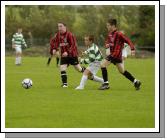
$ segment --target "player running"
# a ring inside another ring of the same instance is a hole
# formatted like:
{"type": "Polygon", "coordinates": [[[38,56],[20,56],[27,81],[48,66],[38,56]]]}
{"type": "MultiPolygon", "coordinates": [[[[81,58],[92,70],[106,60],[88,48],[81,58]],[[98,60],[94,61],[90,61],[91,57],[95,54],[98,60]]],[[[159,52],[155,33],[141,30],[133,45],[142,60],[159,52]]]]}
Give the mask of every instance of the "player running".
{"type": "Polygon", "coordinates": [[[78,57],[77,44],[75,36],[71,33],[72,32],[67,31],[66,24],[62,22],[59,22],[58,25],[58,31],[55,40],[55,46],[54,44],[52,49],[51,47],[51,49],[53,53],[54,54],[60,50],[60,69],[61,73],[62,87],[68,87],[67,79],[67,75],[66,71],[69,64],[73,65],[76,70],[80,72],[83,72],[85,69],[81,67],[78,61],[78,57]]]}
{"type": "Polygon", "coordinates": [[[126,43],[130,46],[131,50],[131,54],[134,55],[135,55],[135,50],[134,46],[131,41],[120,32],[119,31],[118,32],[116,27],[117,23],[116,19],[109,19],[107,23],[107,28],[109,32],[105,43],[105,48],[110,48],[110,55],[109,55],[105,58],[101,64],[101,68],[102,74],[104,80],[104,84],[98,89],[102,90],[109,89],[109,87],[108,76],[106,67],[110,65],[111,63],[115,64],[120,73],[122,74],[133,83],[137,91],[138,90],[140,89],[141,82],[133,77],[131,73],[124,69],[124,64],[122,62],[122,50],[124,46],[124,43],[126,43]]]}
{"type": "Polygon", "coordinates": [[[89,64],[89,65],[84,72],[80,82],[80,85],[75,89],[80,90],[84,89],[84,87],[88,78],[94,81],[102,83],[104,82],[103,79],[97,76],[96,75],[96,74],[98,71],[100,67],[100,63],[103,58],[101,53],[98,47],[94,42],[94,36],[90,35],[89,36],[85,36],[84,41],[85,41],[85,45],[87,48],[87,50],[82,54],[88,55],[88,58],[84,59],[81,59],[80,62],[85,64],[89,64]]]}
{"type": "Polygon", "coordinates": [[[22,50],[22,46],[23,44],[26,48],[27,46],[27,45],[22,34],[22,28],[19,27],[17,32],[13,35],[12,42],[12,48],[14,48],[16,52],[15,64],[17,65],[21,65],[21,60],[22,50]]]}

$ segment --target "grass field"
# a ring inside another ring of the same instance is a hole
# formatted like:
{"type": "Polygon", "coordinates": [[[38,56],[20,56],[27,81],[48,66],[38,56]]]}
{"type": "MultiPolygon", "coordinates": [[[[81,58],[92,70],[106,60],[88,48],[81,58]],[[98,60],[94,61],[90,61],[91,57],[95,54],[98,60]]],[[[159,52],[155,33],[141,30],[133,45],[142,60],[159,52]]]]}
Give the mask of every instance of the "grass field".
{"type": "MultiPolygon", "coordinates": [[[[97,90],[100,85],[101,84],[90,81],[88,81],[84,91],[79,91],[74,89],[79,83],[82,75],[74,70],[72,66],[67,69],[69,88],[60,88],[61,82],[59,69],[54,65],[55,59],[54,59],[49,67],[46,66],[47,57],[24,57],[22,66],[15,66],[14,61],[14,57],[6,57],[5,62],[5,114],[5,127],[8,128],[151,128],[155,127],[154,105],[155,95],[155,80],[154,59],[127,59],[125,63],[126,69],[142,82],[142,87],[140,91],[135,90],[131,82],[126,79],[120,74],[118,72],[114,65],[109,66],[108,69],[109,78],[111,89],[104,91],[97,90]],[[21,85],[21,81],[25,78],[31,78],[33,82],[33,87],[30,89],[24,89],[21,85]]],[[[101,76],[101,71],[99,71],[97,75],[101,76]]]]}

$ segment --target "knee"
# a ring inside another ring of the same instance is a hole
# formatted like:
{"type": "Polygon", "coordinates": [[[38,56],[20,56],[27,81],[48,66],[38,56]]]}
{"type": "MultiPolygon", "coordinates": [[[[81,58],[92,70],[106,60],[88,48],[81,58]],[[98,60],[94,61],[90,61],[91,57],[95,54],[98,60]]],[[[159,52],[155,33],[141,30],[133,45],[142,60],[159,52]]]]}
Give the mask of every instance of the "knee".
{"type": "Polygon", "coordinates": [[[67,67],[63,65],[60,65],[60,71],[66,71],[67,67]]]}

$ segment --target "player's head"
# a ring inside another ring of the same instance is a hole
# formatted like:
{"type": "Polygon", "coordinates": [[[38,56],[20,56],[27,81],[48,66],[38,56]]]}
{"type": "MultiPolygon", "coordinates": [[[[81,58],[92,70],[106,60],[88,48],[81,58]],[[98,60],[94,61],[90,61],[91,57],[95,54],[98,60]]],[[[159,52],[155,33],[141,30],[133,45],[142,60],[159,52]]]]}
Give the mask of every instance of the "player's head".
{"type": "Polygon", "coordinates": [[[90,46],[93,42],[94,44],[94,36],[92,35],[86,35],[84,38],[85,45],[88,46],[90,46]]]}
{"type": "Polygon", "coordinates": [[[66,31],[66,24],[62,22],[58,22],[58,31],[61,33],[65,33],[66,31]]]}
{"type": "Polygon", "coordinates": [[[20,27],[18,27],[18,33],[22,33],[22,28],[20,27]]]}
{"type": "Polygon", "coordinates": [[[117,20],[115,19],[109,19],[107,22],[107,26],[106,24],[108,31],[112,31],[116,28],[117,24],[117,20]]]}

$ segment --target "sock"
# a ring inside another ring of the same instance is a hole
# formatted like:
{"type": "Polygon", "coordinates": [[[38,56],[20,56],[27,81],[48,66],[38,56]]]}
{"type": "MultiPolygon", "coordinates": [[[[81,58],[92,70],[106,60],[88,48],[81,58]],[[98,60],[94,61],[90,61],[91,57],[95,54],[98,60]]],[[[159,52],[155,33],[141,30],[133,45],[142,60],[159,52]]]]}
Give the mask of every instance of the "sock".
{"type": "Polygon", "coordinates": [[[103,78],[104,82],[104,83],[108,83],[108,75],[106,67],[102,68],[101,69],[103,78]]]}
{"type": "Polygon", "coordinates": [[[18,57],[16,57],[15,59],[15,63],[17,66],[18,62],[18,57]]]}
{"type": "Polygon", "coordinates": [[[124,71],[123,75],[132,82],[134,82],[134,78],[135,79],[129,72],[125,70],[125,73],[124,71]]]}
{"type": "Polygon", "coordinates": [[[133,83],[137,82],[137,79],[134,79],[133,83]]]}
{"type": "Polygon", "coordinates": [[[103,79],[99,77],[94,75],[92,80],[97,82],[104,83],[104,80],[103,79]]]}
{"type": "Polygon", "coordinates": [[[56,59],[56,63],[58,67],[59,62],[59,58],[57,56],[56,59]]]}
{"type": "Polygon", "coordinates": [[[66,71],[61,71],[61,77],[63,85],[67,85],[67,76],[66,71]]]}
{"type": "Polygon", "coordinates": [[[85,85],[88,78],[88,76],[84,75],[83,75],[81,80],[80,83],[80,87],[84,88],[85,85]]]}
{"type": "Polygon", "coordinates": [[[47,65],[49,65],[51,60],[51,57],[49,57],[48,60],[47,65]]]}
{"type": "Polygon", "coordinates": [[[81,70],[82,74],[84,72],[86,68],[84,67],[80,67],[82,68],[81,70]]]}
{"type": "Polygon", "coordinates": [[[21,57],[18,57],[18,64],[21,64],[21,57]]]}

